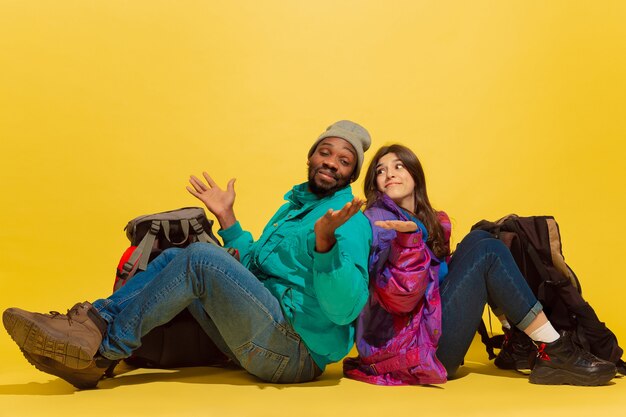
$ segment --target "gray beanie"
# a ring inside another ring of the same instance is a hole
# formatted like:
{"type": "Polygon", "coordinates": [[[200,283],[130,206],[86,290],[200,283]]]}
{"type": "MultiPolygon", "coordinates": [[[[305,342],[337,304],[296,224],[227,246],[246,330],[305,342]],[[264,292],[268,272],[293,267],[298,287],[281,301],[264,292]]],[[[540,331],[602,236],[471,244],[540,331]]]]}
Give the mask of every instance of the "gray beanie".
{"type": "Polygon", "coordinates": [[[364,153],[370,146],[371,142],[371,138],[367,130],[358,124],[347,120],[342,120],[332,124],[319,136],[310,149],[308,156],[310,158],[320,141],[326,138],[333,137],[337,137],[345,140],[352,145],[356,152],[357,158],[357,162],[353,176],[353,181],[358,178],[363,163],[364,153]]]}

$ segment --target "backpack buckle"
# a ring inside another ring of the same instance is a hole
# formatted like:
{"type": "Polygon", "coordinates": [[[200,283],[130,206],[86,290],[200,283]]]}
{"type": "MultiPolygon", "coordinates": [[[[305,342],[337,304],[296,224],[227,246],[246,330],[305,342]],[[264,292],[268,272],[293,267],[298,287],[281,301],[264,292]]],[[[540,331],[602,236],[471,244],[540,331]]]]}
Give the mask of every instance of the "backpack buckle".
{"type": "Polygon", "coordinates": [[[571,283],[569,280],[565,279],[557,281],[553,280],[546,280],[545,283],[553,287],[564,287],[571,284],[571,283]]]}
{"type": "Polygon", "coordinates": [[[127,275],[131,272],[133,268],[133,264],[129,262],[127,262],[123,265],[123,269],[122,273],[126,275],[127,275]]]}
{"type": "Polygon", "coordinates": [[[126,262],[118,271],[117,277],[118,276],[120,280],[125,281],[127,280],[131,273],[133,269],[133,264],[126,262]]]}
{"type": "Polygon", "coordinates": [[[202,234],[204,231],[204,229],[202,225],[198,222],[190,222],[191,225],[197,235],[202,234]]]}
{"type": "Polygon", "coordinates": [[[153,220],[151,223],[149,233],[153,235],[156,235],[160,229],[160,222],[157,220],[153,220]]]}

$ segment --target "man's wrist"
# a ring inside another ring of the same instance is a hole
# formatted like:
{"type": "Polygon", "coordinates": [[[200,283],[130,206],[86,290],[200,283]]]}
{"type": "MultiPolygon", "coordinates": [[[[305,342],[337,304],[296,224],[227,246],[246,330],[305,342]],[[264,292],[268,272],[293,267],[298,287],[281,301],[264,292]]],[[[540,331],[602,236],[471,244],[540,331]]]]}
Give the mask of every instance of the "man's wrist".
{"type": "Polygon", "coordinates": [[[336,243],[336,239],[334,235],[334,233],[332,236],[328,236],[322,237],[316,235],[316,237],[315,250],[320,253],[324,253],[330,251],[335,244],[336,243]]]}
{"type": "Polygon", "coordinates": [[[216,217],[220,225],[221,229],[227,229],[237,222],[236,217],[233,210],[219,215],[217,214],[216,213],[216,217]]]}

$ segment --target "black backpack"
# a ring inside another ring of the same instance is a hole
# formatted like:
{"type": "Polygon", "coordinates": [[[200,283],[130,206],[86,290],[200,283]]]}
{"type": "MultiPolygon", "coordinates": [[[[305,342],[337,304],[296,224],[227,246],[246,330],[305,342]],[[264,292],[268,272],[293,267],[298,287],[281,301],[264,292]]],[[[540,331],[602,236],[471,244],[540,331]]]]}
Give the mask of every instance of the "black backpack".
{"type": "MultiPolygon", "coordinates": [[[[175,210],[141,216],[129,221],[125,230],[131,245],[124,253],[117,267],[114,291],[120,288],[138,272],[146,269],[147,265],[164,250],[171,247],[185,247],[195,242],[204,242],[221,246],[212,229],[213,222],[207,218],[203,209],[198,207],[188,207],[175,210]]],[[[225,365],[228,361],[227,357],[219,350],[186,308],[169,322],[153,329],[141,339],[142,345],[124,362],[136,367],[161,368],[173,368],[191,366],[208,366],[225,365]]],[[[238,259],[238,252],[228,247],[228,252],[238,259]]]]}
{"type": "MultiPolygon", "coordinates": [[[[483,220],[472,226],[472,230],[478,229],[487,231],[502,241],[508,247],[527,282],[535,295],[542,304],[546,315],[555,328],[559,331],[570,332],[578,344],[599,358],[615,363],[622,372],[625,364],[621,359],[623,352],[614,333],[599,319],[594,310],[583,297],[580,282],[574,272],[565,262],[562,252],[559,227],[553,216],[520,217],[516,215],[509,215],[495,222],[483,220]]],[[[482,322],[479,331],[491,358],[495,357],[492,347],[500,347],[501,337],[488,337],[485,326],[482,322]]]]}

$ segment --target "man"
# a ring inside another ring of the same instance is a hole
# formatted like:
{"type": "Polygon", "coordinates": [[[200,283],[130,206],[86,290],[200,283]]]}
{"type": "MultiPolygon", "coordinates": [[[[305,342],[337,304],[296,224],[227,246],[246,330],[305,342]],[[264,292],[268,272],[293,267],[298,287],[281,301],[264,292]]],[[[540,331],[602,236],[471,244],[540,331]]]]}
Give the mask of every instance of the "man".
{"type": "Polygon", "coordinates": [[[140,344],[141,337],[157,326],[168,322],[183,309],[188,308],[217,346],[236,363],[261,379],[276,383],[292,383],[309,381],[320,375],[328,363],[338,361],[348,353],[354,341],[353,322],[366,302],[368,291],[367,261],[371,239],[371,228],[359,209],[363,201],[353,197],[349,183],[358,177],[363,161],[363,155],[371,143],[369,133],[358,124],[344,120],[332,124],[315,142],[308,153],[308,181],[295,187],[285,195],[286,202],[270,220],[259,239],[255,243],[250,233],[242,229],[234,213],[234,178],[224,191],[204,172],[205,183],[195,176],[191,176],[188,191],[203,202],[220,223],[219,233],[225,245],[239,250],[241,263],[213,244],[195,243],[184,249],[166,250],[124,286],[108,298],[77,304],[65,314],[41,314],[9,307],[3,314],[4,326],[32,365],[43,371],[60,377],[79,388],[94,388],[111,362],[128,357],[140,344]]]}

